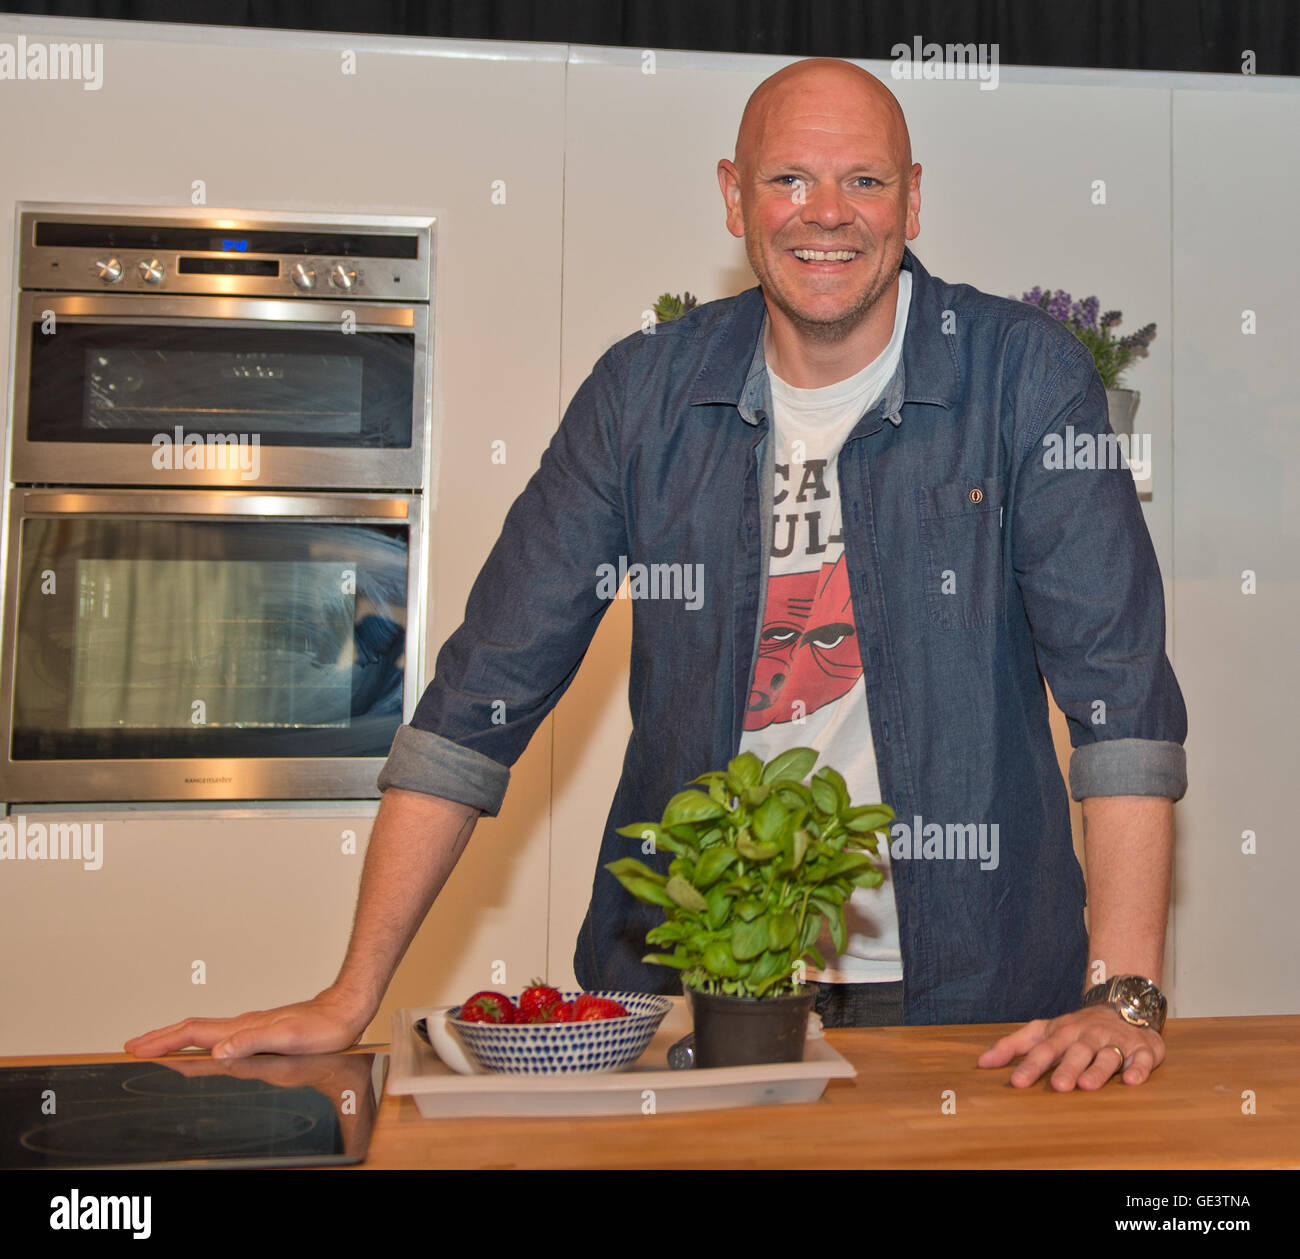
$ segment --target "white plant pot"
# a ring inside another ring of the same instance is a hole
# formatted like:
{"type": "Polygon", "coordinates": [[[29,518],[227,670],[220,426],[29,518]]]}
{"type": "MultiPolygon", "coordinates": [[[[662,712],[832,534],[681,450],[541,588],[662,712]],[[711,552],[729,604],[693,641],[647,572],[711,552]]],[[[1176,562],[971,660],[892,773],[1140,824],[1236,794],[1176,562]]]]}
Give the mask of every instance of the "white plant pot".
{"type": "Polygon", "coordinates": [[[1133,430],[1133,419],[1140,397],[1140,392],[1129,389],[1106,389],[1110,426],[1116,434],[1132,435],[1133,430]]]}

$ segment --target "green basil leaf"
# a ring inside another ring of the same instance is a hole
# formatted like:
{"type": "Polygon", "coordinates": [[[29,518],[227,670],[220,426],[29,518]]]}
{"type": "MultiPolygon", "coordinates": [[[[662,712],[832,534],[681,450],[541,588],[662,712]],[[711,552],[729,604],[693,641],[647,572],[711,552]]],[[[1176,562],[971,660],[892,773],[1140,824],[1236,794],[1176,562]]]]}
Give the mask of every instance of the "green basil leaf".
{"type": "Polygon", "coordinates": [[[709,972],[723,978],[734,979],[739,976],[739,966],[728,944],[723,941],[714,941],[705,948],[702,955],[702,963],[709,972]]]}
{"type": "Polygon", "coordinates": [[[815,906],[819,914],[827,921],[833,920],[837,916],[841,915],[841,905],[837,902],[831,901],[820,896],[815,896],[810,901],[810,907],[815,906]]]}
{"type": "Polygon", "coordinates": [[[779,755],[765,765],[760,781],[766,785],[783,779],[801,783],[817,761],[819,753],[815,749],[805,748],[793,748],[779,755]]]}
{"type": "Polygon", "coordinates": [[[828,766],[824,766],[814,775],[814,779],[820,779],[830,785],[835,794],[836,800],[836,807],[834,811],[837,814],[850,807],[850,798],[845,781],[839,772],[828,766]]]}
{"type": "Polygon", "coordinates": [[[828,917],[828,922],[832,941],[837,954],[843,954],[846,942],[846,930],[842,908],[837,908],[836,912],[828,917]]]}
{"type": "Polygon", "coordinates": [[[663,965],[683,970],[694,964],[690,959],[668,954],[650,954],[642,957],[641,961],[646,963],[663,965]]]}
{"type": "Polygon", "coordinates": [[[645,939],[648,944],[671,944],[680,942],[690,934],[692,926],[688,923],[670,920],[655,927],[646,933],[645,939]]]}
{"type": "Polygon", "coordinates": [[[689,781],[694,784],[710,785],[716,782],[721,782],[725,780],[725,774],[718,771],[707,772],[689,781]]]}
{"type": "Polygon", "coordinates": [[[625,875],[617,876],[620,882],[629,893],[642,902],[657,905],[667,909],[677,909],[676,903],[668,896],[664,886],[641,877],[625,875]]]}
{"type": "Polygon", "coordinates": [[[858,834],[886,829],[889,822],[896,817],[890,806],[880,805],[878,806],[864,806],[846,811],[841,816],[841,820],[846,829],[858,834]]]}
{"type": "Polygon", "coordinates": [[[734,957],[741,962],[755,958],[767,948],[769,939],[766,916],[748,922],[744,921],[736,923],[731,935],[731,946],[734,957]]]}
{"type": "Polygon", "coordinates": [[[664,890],[675,904],[688,911],[703,913],[707,908],[707,903],[704,897],[688,882],[680,876],[674,876],[668,880],[664,890]]]}
{"type": "Polygon", "coordinates": [[[729,917],[733,899],[721,888],[714,888],[706,898],[707,908],[707,915],[706,920],[709,926],[715,930],[722,927],[729,917]]]}
{"type": "Polygon", "coordinates": [[[821,932],[823,917],[821,913],[811,911],[806,914],[800,939],[798,949],[800,955],[816,942],[821,932]]]}
{"type": "Polygon", "coordinates": [[[771,989],[771,995],[776,996],[782,991],[784,986],[791,983],[789,975],[782,969],[753,986],[753,996],[762,996],[771,989]]]}
{"type": "Polygon", "coordinates": [[[851,880],[853,886],[861,888],[873,888],[881,886],[884,880],[884,873],[878,869],[863,870],[851,880]]]}
{"type": "Polygon", "coordinates": [[[769,949],[780,950],[785,949],[793,942],[798,931],[798,924],[794,914],[787,911],[781,911],[768,915],[768,921],[769,949]]]}
{"type": "Polygon", "coordinates": [[[657,849],[661,849],[679,855],[687,851],[682,845],[671,838],[663,827],[655,823],[640,823],[618,828],[615,833],[644,843],[649,838],[657,849]]]}
{"type": "Polygon", "coordinates": [[[711,887],[737,858],[737,851],[731,848],[719,846],[705,849],[695,867],[693,882],[697,888],[704,889],[711,887]]]}
{"type": "Polygon", "coordinates": [[[781,782],[774,785],[773,792],[789,810],[801,810],[800,823],[810,810],[814,802],[810,789],[801,783],[781,782]]]}
{"type": "Polygon", "coordinates": [[[763,953],[756,963],[754,969],[749,977],[751,984],[758,984],[775,976],[779,976],[785,973],[787,969],[787,959],[784,952],[775,952],[770,950],[763,953]]]}
{"type": "Polygon", "coordinates": [[[746,787],[757,785],[761,779],[763,764],[760,758],[752,752],[743,752],[730,762],[727,767],[727,773],[746,787]]]}
{"type": "Polygon", "coordinates": [[[814,965],[820,969],[824,969],[826,964],[824,958],[819,949],[814,946],[809,946],[803,950],[803,956],[809,959],[814,965]]]}
{"type": "Polygon", "coordinates": [[[751,825],[754,834],[760,842],[767,843],[776,839],[780,833],[782,826],[789,815],[784,806],[773,796],[769,796],[754,812],[751,818],[751,825]]]}
{"type": "Polygon", "coordinates": [[[756,899],[750,898],[741,901],[734,906],[734,914],[746,922],[751,922],[764,912],[764,905],[756,899]]]}
{"type": "Polygon", "coordinates": [[[809,785],[814,802],[819,810],[825,815],[835,815],[838,811],[838,799],[833,787],[819,775],[813,777],[809,785]]]}
{"type": "Polygon", "coordinates": [[[745,831],[741,831],[736,838],[735,850],[741,857],[751,861],[766,861],[782,852],[779,843],[755,843],[745,831]]]}
{"type": "Polygon", "coordinates": [[[645,878],[662,886],[666,881],[665,876],[649,867],[635,858],[626,857],[607,864],[605,868],[620,879],[624,875],[630,875],[645,878]]]}
{"type": "Polygon", "coordinates": [[[831,863],[826,875],[829,879],[849,872],[856,873],[865,867],[871,867],[872,859],[868,854],[856,851],[845,851],[838,856],[831,863]]]}
{"type": "Polygon", "coordinates": [[[794,831],[791,837],[791,868],[797,870],[802,863],[811,840],[809,832],[802,827],[794,831]]]}
{"type": "Polygon", "coordinates": [[[706,794],[689,788],[673,796],[668,803],[663,814],[662,825],[666,827],[714,819],[725,815],[725,809],[706,794]]]}
{"type": "Polygon", "coordinates": [[[621,836],[637,839],[642,839],[646,838],[645,832],[650,832],[652,837],[656,837],[660,829],[658,823],[636,823],[617,828],[615,833],[621,836]]]}

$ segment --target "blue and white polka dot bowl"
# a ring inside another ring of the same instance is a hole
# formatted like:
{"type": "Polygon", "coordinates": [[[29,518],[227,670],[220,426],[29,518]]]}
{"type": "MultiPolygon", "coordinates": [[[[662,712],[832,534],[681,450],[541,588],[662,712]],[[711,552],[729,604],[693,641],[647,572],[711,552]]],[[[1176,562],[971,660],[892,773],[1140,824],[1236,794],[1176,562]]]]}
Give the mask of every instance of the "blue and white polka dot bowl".
{"type": "MultiPolygon", "coordinates": [[[[658,995],[603,990],[587,994],[617,1000],[628,1012],[626,1017],[568,1023],[496,1024],[460,1020],[460,1006],[447,1011],[446,1022],[459,1036],[469,1055],[486,1070],[504,1073],[534,1075],[615,1072],[638,1060],[672,1006],[670,998],[658,995]]],[[[570,1002],[582,993],[570,991],[561,994],[570,1002]]]]}

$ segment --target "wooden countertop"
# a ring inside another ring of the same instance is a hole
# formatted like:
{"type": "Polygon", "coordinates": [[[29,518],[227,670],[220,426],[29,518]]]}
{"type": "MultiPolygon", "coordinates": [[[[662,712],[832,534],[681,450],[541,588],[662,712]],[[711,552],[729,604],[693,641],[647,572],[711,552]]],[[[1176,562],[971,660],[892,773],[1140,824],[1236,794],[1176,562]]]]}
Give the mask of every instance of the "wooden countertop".
{"type": "Polygon", "coordinates": [[[1011,1068],[979,1069],[974,1062],[987,1047],[1017,1024],[829,1030],[826,1039],[859,1070],[856,1080],[832,1080],[818,1102],[668,1115],[571,1119],[423,1119],[410,1096],[384,1096],[366,1168],[1300,1168],[1300,1072],[1296,1072],[1300,1015],[1232,1018],[1178,1018],[1165,1027],[1170,1056],[1144,1085],[1127,1085],[1116,1078],[1094,1093],[1056,1093],[1045,1080],[1023,1090],[1009,1085],[1011,1068]],[[952,1090],[956,1113],[943,1113],[945,1090],[952,1090]],[[1242,1113],[1251,1092],[1256,1113],[1242,1113]]]}
{"type": "Polygon", "coordinates": [[[1300,1015],[1171,1020],[1166,1028],[1167,1060],[1144,1085],[1128,1086],[1114,1077],[1101,1091],[1058,1093],[1044,1080],[1024,1090],[1009,1085],[1010,1067],[990,1071],[974,1065],[981,1052],[1016,1024],[829,1030],[826,1038],[859,1072],[854,1080],[831,1080],[818,1102],[680,1114],[563,1119],[423,1118],[410,1097],[385,1097],[365,1168],[756,1168],[957,1169],[1300,1168],[1300,1015]],[[942,1111],[946,1089],[954,1093],[955,1114],[942,1111]],[[1246,1092],[1253,1094],[1255,1114],[1243,1114],[1246,1092]]]}
{"type": "MultiPolygon", "coordinates": [[[[908,1027],[827,1031],[827,1039],[859,1071],[856,1080],[832,1080],[818,1102],[691,1113],[554,1119],[422,1118],[410,1096],[384,1096],[365,1164],[359,1169],[588,1168],[738,1168],[952,1169],[1300,1168],[1300,1015],[1171,1020],[1166,1030],[1169,1057],[1145,1085],[1128,1086],[1114,1078],[1100,1091],[1057,1093],[1044,1081],[1024,1090],[1009,1085],[1010,1067],[984,1071],[974,1065],[981,1051],[1016,1025],[908,1027]],[[955,1114],[942,1110],[949,1089],[955,1114]],[[1242,1113],[1250,1093],[1256,1113],[1242,1113]]],[[[123,1054],[0,1059],[0,1065],[133,1060],[123,1054]]]]}

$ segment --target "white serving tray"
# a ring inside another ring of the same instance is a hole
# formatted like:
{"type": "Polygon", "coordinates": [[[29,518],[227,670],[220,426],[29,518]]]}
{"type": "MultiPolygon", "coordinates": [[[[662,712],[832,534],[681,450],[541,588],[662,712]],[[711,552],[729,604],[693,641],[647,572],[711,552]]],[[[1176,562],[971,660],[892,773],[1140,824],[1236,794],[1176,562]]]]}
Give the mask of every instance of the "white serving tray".
{"type": "Polygon", "coordinates": [[[725,1068],[670,1070],[667,1065],[668,1048],[691,1030],[691,1016],[683,998],[678,998],[639,1060],[620,1072],[533,1076],[493,1073],[462,1074],[445,1064],[413,1028],[417,1019],[440,1020],[449,1007],[409,1008],[394,1013],[391,1024],[391,1062],[386,1091],[394,1095],[411,1095],[423,1117],[513,1116],[518,1117],[558,1117],[676,1113],[745,1106],[811,1102],[819,1099],[831,1078],[855,1078],[857,1070],[818,1033],[808,1038],[802,1062],[725,1068]]]}

